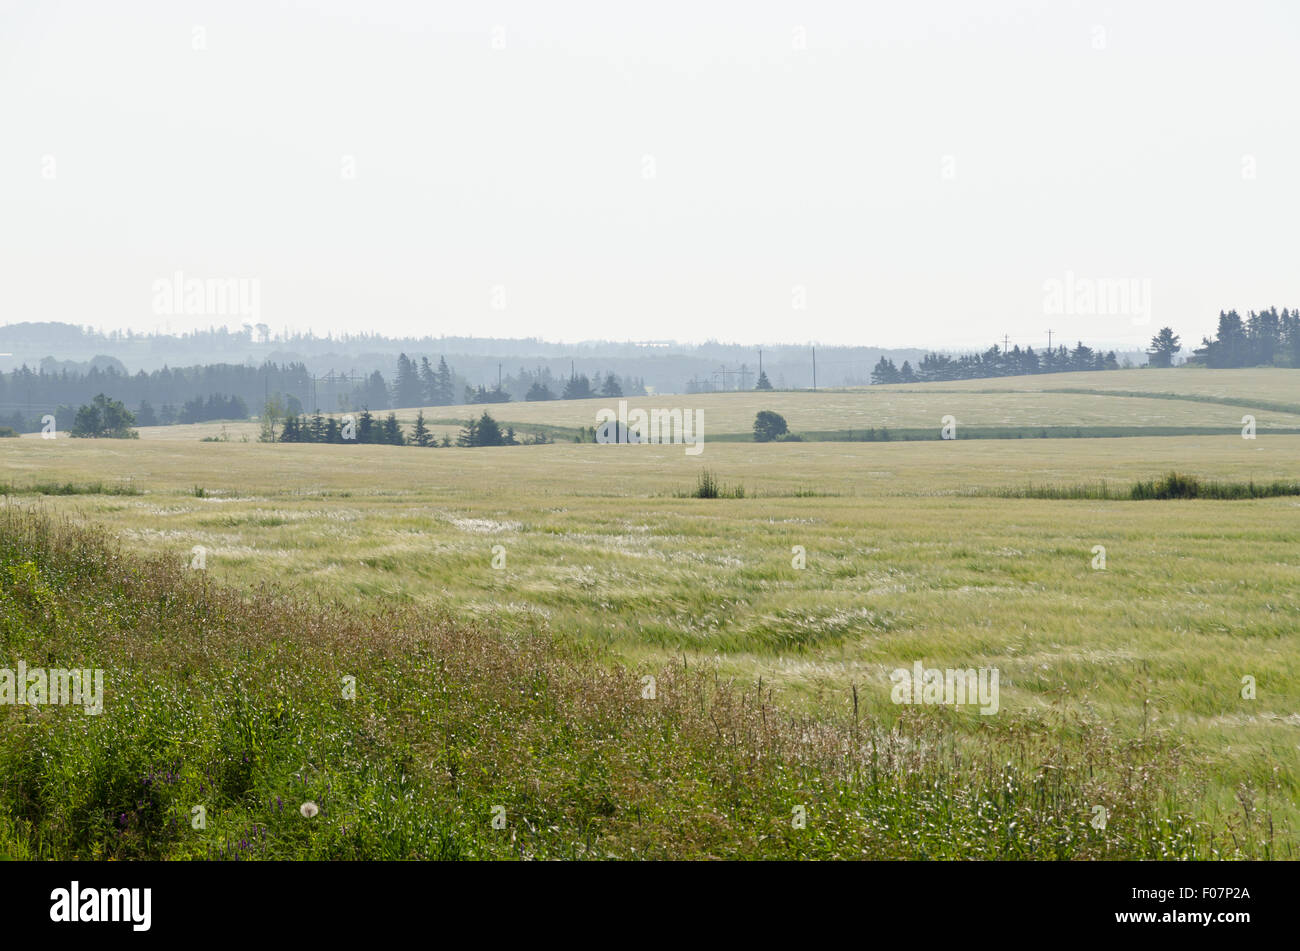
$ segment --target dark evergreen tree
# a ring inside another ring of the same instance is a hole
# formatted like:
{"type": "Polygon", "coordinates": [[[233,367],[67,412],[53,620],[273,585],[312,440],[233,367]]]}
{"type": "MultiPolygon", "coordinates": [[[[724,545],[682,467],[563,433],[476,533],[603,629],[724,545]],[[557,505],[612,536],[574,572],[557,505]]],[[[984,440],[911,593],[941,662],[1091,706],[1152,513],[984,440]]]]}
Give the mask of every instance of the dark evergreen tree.
{"type": "Polygon", "coordinates": [[[412,434],[412,442],[416,445],[422,447],[426,447],[430,446],[432,436],[426,425],[422,410],[417,413],[416,420],[412,434]]]}
{"type": "Polygon", "coordinates": [[[362,405],[366,407],[374,406],[378,409],[387,409],[390,405],[387,385],[382,374],[377,369],[368,378],[362,394],[362,405]]]}
{"type": "Polygon", "coordinates": [[[379,441],[391,445],[405,445],[405,438],[398,421],[395,413],[390,412],[382,424],[382,433],[379,441]]]}
{"type": "Polygon", "coordinates": [[[873,384],[887,384],[899,382],[899,371],[892,361],[882,356],[871,374],[871,380],[873,384]]]}
{"type": "Polygon", "coordinates": [[[409,359],[405,353],[401,353],[398,358],[397,371],[393,386],[393,403],[399,407],[414,407],[422,405],[424,401],[424,389],[417,366],[409,359]]]}
{"type": "Polygon", "coordinates": [[[592,398],[593,394],[589,378],[585,375],[579,374],[569,378],[565,385],[561,398],[566,400],[592,398]]]}
{"type": "Polygon", "coordinates": [[[374,418],[367,408],[363,409],[357,420],[356,435],[356,442],[365,444],[377,442],[378,428],[374,422],[374,418]]]}
{"type": "Polygon", "coordinates": [[[454,391],[455,387],[454,376],[447,364],[444,357],[440,357],[437,373],[437,398],[433,405],[451,405],[454,401],[454,391]]]}

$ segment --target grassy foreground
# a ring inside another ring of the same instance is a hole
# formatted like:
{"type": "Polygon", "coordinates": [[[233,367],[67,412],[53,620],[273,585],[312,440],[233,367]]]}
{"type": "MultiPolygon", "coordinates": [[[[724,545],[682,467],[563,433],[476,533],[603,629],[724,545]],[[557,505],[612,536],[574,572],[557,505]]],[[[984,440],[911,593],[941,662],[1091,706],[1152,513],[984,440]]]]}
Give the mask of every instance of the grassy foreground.
{"type": "Polygon", "coordinates": [[[727,685],[710,669],[662,666],[651,699],[643,676],[539,635],[509,636],[410,607],[366,613],[304,600],[288,590],[224,588],[166,558],[125,554],[108,535],[11,504],[0,511],[0,654],[5,665],[105,668],[104,712],[59,706],[0,707],[0,853],[12,858],[504,858],[594,857],[1159,858],[1269,853],[1262,822],[1246,809],[1238,827],[1209,828],[1174,808],[1196,785],[1172,738],[1157,729],[1124,741],[1080,715],[1002,716],[956,738],[951,711],[904,715],[888,727],[871,716],[839,722],[788,715],[762,685],[727,685]],[[1089,824],[1099,804],[1109,812],[1104,830],[1089,824]],[[320,808],[310,819],[298,810],[308,800],[320,808]],[[355,700],[344,697],[347,677],[355,677],[355,700]],[[205,810],[204,828],[193,827],[197,806],[205,810]]]}

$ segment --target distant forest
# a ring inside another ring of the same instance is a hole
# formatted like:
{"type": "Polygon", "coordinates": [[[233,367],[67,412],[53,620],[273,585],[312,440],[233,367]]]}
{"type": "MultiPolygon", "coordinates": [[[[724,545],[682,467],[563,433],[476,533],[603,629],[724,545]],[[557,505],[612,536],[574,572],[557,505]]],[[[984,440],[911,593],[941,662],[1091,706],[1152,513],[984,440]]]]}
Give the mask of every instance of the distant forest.
{"type": "MultiPolygon", "coordinates": [[[[1102,352],[1079,342],[1072,348],[992,347],[983,352],[956,355],[916,350],[838,347],[745,347],[717,344],[683,347],[655,344],[558,344],[466,338],[426,338],[397,341],[377,335],[272,337],[265,324],[234,331],[223,328],[183,335],[101,333],[67,324],[20,323],[0,327],[0,345],[17,361],[24,352],[52,354],[0,374],[0,424],[22,432],[38,432],[44,415],[53,415],[60,430],[72,428],[78,408],[102,393],[128,406],[138,427],[250,418],[272,399],[289,416],[308,414],[474,403],[641,396],[653,391],[689,393],[744,389],[803,389],[819,380],[824,387],[978,378],[1067,371],[1121,369],[1143,358],[1150,367],[1171,366],[1183,345],[1171,327],[1162,328],[1144,353],[1102,352]],[[347,362],[367,369],[338,371],[302,360],[250,360],[253,352],[272,352],[272,348],[334,354],[341,348],[367,353],[347,362]],[[226,353],[244,361],[129,370],[121,358],[144,361],[171,354],[226,353]],[[477,349],[473,356],[453,356],[387,351],[398,342],[477,349]],[[505,371],[506,359],[518,360],[521,348],[536,353],[535,366],[505,371]],[[704,370],[721,356],[725,362],[710,373],[704,370]],[[102,349],[80,363],[71,357],[102,349]],[[664,387],[663,380],[676,378],[677,388],[664,387]],[[753,367],[741,357],[760,356],[753,367]],[[661,381],[652,389],[646,377],[661,381]]],[[[1205,338],[1186,363],[1216,368],[1268,365],[1300,368],[1300,310],[1271,308],[1242,317],[1235,311],[1221,312],[1215,338],[1205,338]]]]}
{"type": "Polygon", "coordinates": [[[471,387],[442,359],[412,359],[401,353],[391,384],[378,369],[365,376],[336,374],[314,376],[304,365],[268,363],[258,367],[235,364],[216,364],[129,373],[112,363],[92,365],[81,372],[65,367],[53,373],[24,366],[0,375],[0,425],[22,432],[39,432],[43,415],[54,415],[58,429],[72,429],[78,407],[87,404],[99,393],[126,404],[139,426],[247,419],[274,399],[287,415],[459,404],[645,395],[641,380],[614,374],[575,374],[567,379],[555,379],[547,368],[536,372],[523,369],[501,378],[500,387],[471,387]]]}
{"type": "Polygon", "coordinates": [[[939,354],[926,354],[914,369],[906,360],[900,368],[883,356],[872,373],[872,384],[942,381],[1044,373],[1096,370],[1119,370],[1121,366],[1115,351],[1101,353],[1079,342],[1073,350],[1063,346],[1037,354],[1032,347],[1023,350],[1018,346],[1004,351],[995,345],[983,353],[964,355],[955,358],[939,354]]]}

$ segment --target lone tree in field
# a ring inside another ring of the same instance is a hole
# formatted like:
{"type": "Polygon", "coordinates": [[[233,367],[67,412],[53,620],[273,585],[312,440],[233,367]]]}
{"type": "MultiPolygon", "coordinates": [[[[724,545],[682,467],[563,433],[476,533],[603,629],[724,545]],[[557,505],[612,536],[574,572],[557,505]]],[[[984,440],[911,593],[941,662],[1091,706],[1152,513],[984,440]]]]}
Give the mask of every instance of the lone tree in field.
{"type": "Polygon", "coordinates": [[[285,416],[285,410],[278,393],[267,399],[262,412],[259,438],[259,442],[268,443],[276,442],[280,439],[277,427],[285,416]]]}
{"type": "Polygon", "coordinates": [[[759,374],[755,389],[757,391],[771,391],[773,388],[765,372],[761,370],[759,374]]]}
{"type": "Polygon", "coordinates": [[[1181,346],[1180,337],[1174,334],[1171,327],[1165,326],[1153,337],[1148,351],[1149,365],[1153,367],[1171,367],[1173,356],[1179,351],[1181,346]]]}
{"type": "Polygon", "coordinates": [[[90,404],[81,406],[78,410],[69,436],[81,438],[138,438],[138,431],[131,428],[135,421],[134,416],[121,401],[111,399],[101,393],[94,397],[90,404]]]}
{"type": "Polygon", "coordinates": [[[787,422],[781,415],[771,411],[760,411],[756,417],[753,428],[755,441],[762,442],[772,441],[789,432],[787,422]]]}

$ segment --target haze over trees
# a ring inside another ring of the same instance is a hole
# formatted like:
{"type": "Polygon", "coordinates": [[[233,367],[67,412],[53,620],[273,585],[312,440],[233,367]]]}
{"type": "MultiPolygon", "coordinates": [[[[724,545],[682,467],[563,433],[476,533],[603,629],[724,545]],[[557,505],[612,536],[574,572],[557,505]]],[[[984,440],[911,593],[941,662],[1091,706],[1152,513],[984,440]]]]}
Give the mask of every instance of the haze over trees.
{"type": "MultiPolygon", "coordinates": [[[[402,349],[393,357],[370,355],[359,359],[389,361],[391,381],[382,368],[339,371],[311,367],[301,360],[206,364],[130,372],[120,358],[101,354],[84,363],[45,356],[35,369],[25,363],[0,376],[0,423],[25,433],[39,431],[43,415],[54,414],[58,429],[71,430],[78,406],[103,393],[131,408],[139,426],[248,419],[249,409],[276,397],[287,416],[305,411],[354,412],[474,403],[481,404],[560,399],[627,398],[647,395],[646,376],[611,369],[580,370],[572,360],[561,375],[544,363],[504,373],[503,360],[492,364],[491,381],[473,385],[444,356],[412,355],[402,349]]],[[[1073,348],[991,347],[982,352],[960,354],[914,351],[883,352],[866,348],[829,348],[833,365],[854,366],[841,356],[874,353],[872,371],[850,370],[829,386],[921,382],[1120,368],[1142,356],[1094,349],[1079,341],[1073,348]],[[918,356],[895,359],[900,352],[918,356]]],[[[1185,363],[1213,368],[1258,366],[1300,367],[1300,310],[1271,308],[1241,316],[1235,311],[1221,311],[1214,339],[1205,338],[1185,363]]],[[[210,352],[221,352],[221,345],[237,339],[260,348],[255,339],[214,332],[173,337],[165,335],[101,334],[64,324],[16,324],[0,327],[0,347],[60,341],[74,351],[89,340],[126,352],[182,340],[194,350],[211,343],[210,352]]],[[[626,350],[631,356],[609,356],[610,363],[649,367],[662,379],[662,368],[699,366],[687,346],[674,353],[653,351],[641,344],[609,345],[608,353],[626,350]]],[[[682,388],[655,391],[697,393],[749,387],[753,378],[742,361],[737,369],[713,364],[713,376],[698,373],[682,388]]],[[[1168,325],[1153,336],[1145,355],[1150,367],[1172,367],[1182,348],[1182,339],[1168,325]]],[[[762,353],[777,356],[776,367],[811,364],[809,348],[767,345],[762,353]]],[[[762,391],[793,388],[785,375],[772,377],[766,365],[751,388],[762,391]]],[[[377,344],[387,338],[361,336],[345,339],[377,344]]],[[[483,347],[502,347],[519,342],[483,340],[483,347]]],[[[546,352],[558,346],[533,341],[528,344],[546,352]]],[[[481,356],[462,358],[481,368],[481,356]]],[[[266,346],[287,341],[268,335],[266,346]]],[[[710,353],[715,345],[703,345],[694,351],[710,353]]],[[[292,341],[321,341],[308,335],[292,341]]]]}
{"type": "Polygon", "coordinates": [[[1063,346],[1039,352],[1030,347],[1023,349],[1017,345],[1007,351],[995,345],[982,353],[966,354],[955,357],[937,353],[927,353],[915,369],[905,360],[901,369],[890,359],[882,356],[870,375],[872,384],[924,382],[1093,370],[1108,370],[1121,368],[1115,351],[1102,352],[1088,347],[1080,341],[1073,350],[1063,346]]]}
{"type": "Polygon", "coordinates": [[[1230,368],[1274,365],[1300,368],[1300,310],[1270,308],[1261,312],[1250,311],[1244,320],[1235,310],[1220,312],[1216,334],[1213,340],[1203,337],[1201,346],[1195,350],[1192,362],[1212,368],[1230,368]]]}

